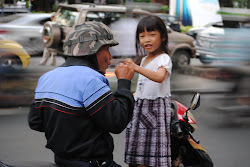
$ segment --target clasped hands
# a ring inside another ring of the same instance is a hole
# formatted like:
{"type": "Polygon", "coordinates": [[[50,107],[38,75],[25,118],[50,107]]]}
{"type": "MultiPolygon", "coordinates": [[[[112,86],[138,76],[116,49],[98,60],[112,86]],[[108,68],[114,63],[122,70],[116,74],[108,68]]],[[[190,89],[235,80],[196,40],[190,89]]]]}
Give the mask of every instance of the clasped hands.
{"type": "Polygon", "coordinates": [[[132,59],[128,58],[129,59],[125,59],[123,63],[119,63],[116,67],[115,72],[117,79],[126,79],[131,80],[133,78],[134,74],[134,68],[136,64],[134,63],[132,59]]]}

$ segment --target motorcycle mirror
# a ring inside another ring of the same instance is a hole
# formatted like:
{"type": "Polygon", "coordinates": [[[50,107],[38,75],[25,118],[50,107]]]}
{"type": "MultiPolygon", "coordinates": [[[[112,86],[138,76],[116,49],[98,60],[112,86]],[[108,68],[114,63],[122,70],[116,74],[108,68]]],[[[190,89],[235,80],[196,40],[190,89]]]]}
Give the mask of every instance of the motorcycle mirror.
{"type": "Polygon", "coordinates": [[[191,101],[191,105],[190,109],[194,110],[199,107],[200,103],[200,93],[196,93],[193,97],[191,101]]]}

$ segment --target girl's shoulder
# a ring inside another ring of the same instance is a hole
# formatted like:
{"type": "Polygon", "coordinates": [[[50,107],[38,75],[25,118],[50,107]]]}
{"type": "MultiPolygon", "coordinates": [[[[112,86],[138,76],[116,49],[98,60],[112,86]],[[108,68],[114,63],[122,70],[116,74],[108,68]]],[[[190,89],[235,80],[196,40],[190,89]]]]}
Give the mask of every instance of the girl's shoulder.
{"type": "Polygon", "coordinates": [[[154,59],[158,62],[161,62],[170,61],[171,59],[169,55],[165,53],[163,53],[159,55],[154,59]]]}
{"type": "Polygon", "coordinates": [[[156,62],[155,62],[157,66],[157,67],[161,67],[161,66],[167,69],[169,70],[167,71],[171,71],[172,67],[172,61],[169,55],[165,53],[162,54],[157,57],[157,58],[156,62]]]}
{"type": "Polygon", "coordinates": [[[159,57],[165,57],[170,58],[170,57],[167,53],[163,53],[158,56],[159,57]]]}

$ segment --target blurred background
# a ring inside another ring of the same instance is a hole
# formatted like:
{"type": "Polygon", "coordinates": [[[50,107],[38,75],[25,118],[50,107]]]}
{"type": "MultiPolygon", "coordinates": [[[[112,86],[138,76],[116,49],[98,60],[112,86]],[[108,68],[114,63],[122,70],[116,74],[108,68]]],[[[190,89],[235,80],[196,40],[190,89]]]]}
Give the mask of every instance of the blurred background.
{"type": "MultiPolygon", "coordinates": [[[[114,92],[117,86],[114,71],[115,65],[128,57],[135,59],[135,30],[138,20],[147,15],[156,15],[162,18],[168,30],[169,44],[168,42],[169,54],[175,66],[171,78],[171,87],[173,99],[179,101],[188,107],[194,92],[201,92],[201,106],[194,113],[199,129],[194,136],[201,141],[201,145],[207,150],[216,166],[234,167],[239,166],[249,166],[248,160],[250,153],[249,149],[250,129],[250,45],[250,0],[0,0],[0,141],[0,160],[9,163],[16,161],[42,161],[53,162],[53,154],[44,147],[45,141],[43,134],[29,130],[27,123],[27,115],[29,108],[38,79],[42,74],[59,66],[65,61],[62,51],[63,40],[68,29],[75,24],[87,21],[102,21],[110,27],[120,44],[110,49],[113,56],[112,64],[106,75],[110,82],[111,88],[114,92]]],[[[114,135],[115,145],[115,160],[124,166],[123,155],[125,134],[114,135]]],[[[138,74],[134,75],[131,91],[135,91],[138,74]]]]}

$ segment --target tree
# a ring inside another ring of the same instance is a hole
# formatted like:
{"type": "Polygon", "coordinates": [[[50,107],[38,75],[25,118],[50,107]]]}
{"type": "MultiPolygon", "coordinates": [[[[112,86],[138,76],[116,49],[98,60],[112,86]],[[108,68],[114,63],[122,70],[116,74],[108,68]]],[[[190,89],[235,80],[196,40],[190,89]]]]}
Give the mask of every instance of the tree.
{"type": "Polygon", "coordinates": [[[250,0],[234,0],[234,7],[237,8],[248,8],[249,10],[250,4],[250,0]]]}
{"type": "Polygon", "coordinates": [[[246,8],[250,9],[250,0],[219,0],[220,7],[227,7],[242,8],[246,8]]]}

